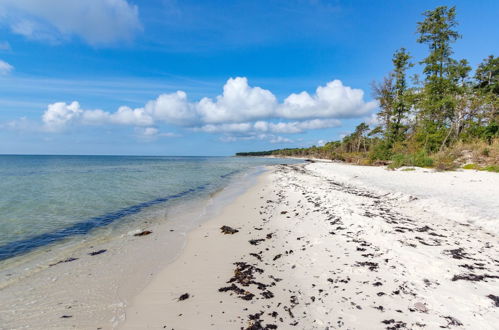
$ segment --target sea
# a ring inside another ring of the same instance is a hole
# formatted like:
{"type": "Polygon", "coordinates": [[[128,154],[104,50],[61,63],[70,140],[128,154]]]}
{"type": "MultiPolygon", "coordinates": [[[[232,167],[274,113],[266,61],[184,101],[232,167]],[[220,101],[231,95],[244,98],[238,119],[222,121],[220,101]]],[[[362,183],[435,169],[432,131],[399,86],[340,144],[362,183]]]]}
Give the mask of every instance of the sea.
{"type": "Polygon", "coordinates": [[[36,250],[74,241],[85,239],[97,232],[104,230],[110,234],[126,230],[128,225],[131,229],[137,221],[155,221],[164,220],[169,208],[196,199],[200,200],[215,193],[230,184],[237,184],[244,174],[262,172],[265,166],[282,163],[296,163],[298,160],[267,158],[239,157],[186,157],[96,156],[0,155],[0,265],[9,259],[31,253],[36,250]]]}

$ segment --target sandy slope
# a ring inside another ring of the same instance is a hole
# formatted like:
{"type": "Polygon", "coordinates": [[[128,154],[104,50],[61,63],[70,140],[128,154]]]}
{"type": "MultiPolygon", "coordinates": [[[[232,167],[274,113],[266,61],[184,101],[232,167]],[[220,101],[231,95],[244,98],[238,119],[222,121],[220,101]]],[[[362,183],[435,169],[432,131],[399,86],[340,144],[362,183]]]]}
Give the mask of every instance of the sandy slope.
{"type": "Polygon", "coordinates": [[[159,273],[128,310],[124,329],[164,328],[169,329],[274,329],[389,329],[408,328],[434,329],[439,328],[494,329],[499,323],[499,280],[499,244],[495,230],[499,208],[499,175],[486,173],[453,172],[449,173],[391,172],[381,169],[324,163],[306,165],[278,166],[272,172],[261,177],[260,182],[230,205],[218,216],[192,232],[185,250],[177,260],[159,273]],[[224,224],[240,230],[232,235],[223,235],[219,229],[224,224]]]}

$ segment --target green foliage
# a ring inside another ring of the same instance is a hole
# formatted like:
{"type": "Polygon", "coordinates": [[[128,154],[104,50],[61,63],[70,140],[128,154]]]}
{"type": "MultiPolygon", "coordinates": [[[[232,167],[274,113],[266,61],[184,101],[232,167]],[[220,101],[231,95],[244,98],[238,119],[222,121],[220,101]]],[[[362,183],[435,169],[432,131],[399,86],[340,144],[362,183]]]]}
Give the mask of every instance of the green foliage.
{"type": "Polygon", "coordinates": [[[393,157],[393,153],[390,146],[386,143],[380,143],[376,145],[375,145],[372,150],[369,154],[369,158],[371,161],[384,160],[389,160],[393,157]]]}
{"type": "Polygon", "coordinates": [[[479,170],[482,168],[479,165],[472,163],[468,164],[467,164],[462,167],[464,169],[479,170]]]}
{"type": "Polygon", "coordinates": [[[483,170],[491,172],[499,172],[499,165],[488,165],[483,168],[483,170]]]}
{"type": "Polygon", "coordinates": [[[499,57],[495,57],[491,55],[483,61],[478,67],[475,74],[476,86],[479,89],[483,91],[493,93],[499,95],[499,57]]]}
{"type": "Polygon", "coordinates": [[[394,154],[391,158],[391,162],[389,166],[391,168],[398,168],[404,166],[430,167],[433,165],[433,158],[429,157],[427,153],[423,151],[413,154],[394,154]]]}
{"type": "Polygon", "coordinates": [[[465,169],[479,170],[484,171],[495,172],[499,172],[499,165],[489,165],[482,167],[476,164],[475,164],[471,163],[473,164],[468,164],[463,166],[462,168],[465,169]]]}

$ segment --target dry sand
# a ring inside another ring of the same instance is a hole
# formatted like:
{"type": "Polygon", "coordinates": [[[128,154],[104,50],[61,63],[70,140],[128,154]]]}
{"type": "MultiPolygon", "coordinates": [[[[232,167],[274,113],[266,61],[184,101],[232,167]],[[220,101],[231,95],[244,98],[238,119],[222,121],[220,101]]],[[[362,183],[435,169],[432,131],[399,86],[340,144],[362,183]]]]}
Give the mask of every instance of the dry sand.
{"type": "Polygon", "coordinates": [[[259,182],[227,207],[217,216],[189,233],[186,247],[180,257],[157,274],[126,311],[126,321],[120,326],[124,329],[397,329],[403,328],[420,329],[496,329],[499,322],[499,243],[497,236],[499,205],[499,174],[470,171],[440,173],[419,169],[410,172],[328,163],[314,163],[306,165],[277,166],[268,173],[261,176],[259,182]],[[223,234],[219,228],[225,225],[238,230],[235,234],[223,234]]]}

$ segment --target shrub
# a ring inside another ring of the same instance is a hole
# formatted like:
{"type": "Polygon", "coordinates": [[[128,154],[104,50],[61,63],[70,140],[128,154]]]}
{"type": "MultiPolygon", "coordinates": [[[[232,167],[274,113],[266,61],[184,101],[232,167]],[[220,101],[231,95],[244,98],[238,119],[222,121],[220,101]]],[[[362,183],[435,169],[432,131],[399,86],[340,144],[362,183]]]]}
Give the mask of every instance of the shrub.
{"type": "Polygon", "coordinates": [[[480,170],[481,168],[477,164],[471,163],[469,164],[467,164],[462,167],[464,169],[480,170]]]}
{"type": "Polygon", "coordinates": [[[429,157],[427,153],[423,151],[419,152],[412,156],[412,164],[407,164],[411,166],[425,167],[429,167],[433,166],[433,159],[429,157]]]}
{"type": "Polygon", "coordinates": [[[415,154],[396,154],[391,157],[391,162],[389,166],[390,169],[398,168],[402,166],[410,166],[427,167],[431,167],[433,164],[433,159],[428,156],[426,152],[420,152],[415,154]]]}
{"type": "Polygon", "coordinates": [[[491,172],[495,172],[499,173],[499,165],[490,165],[485,167],[484,166],[483,170],[491,172]]]}
{"type": "Polygon", "coordinates": [[[447,152],[445,153],[441,153],[437,154],[434,156],[435,160],[435,168],[440,171],[444,171],[451,170],[455,169],[457,167],[454,161],[456,160],[455,156],[451,153],[447,152]]]}
{"type": "Polygon", "coordinates": [[[369,158],[371,161],[382,160],[390,160],[393,154],[390,147],[387,144],[383,143],[378,143],[369,154],[369,158]]]}

